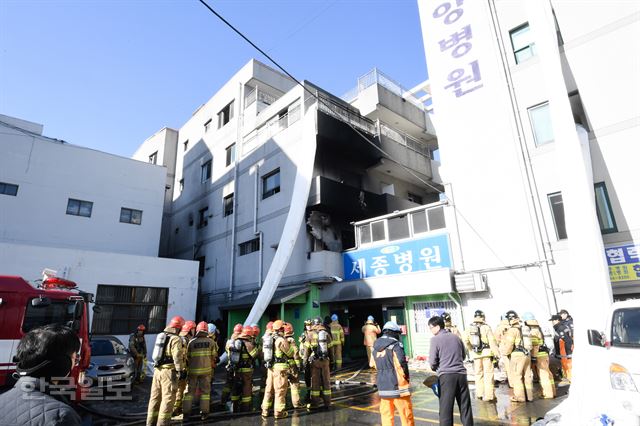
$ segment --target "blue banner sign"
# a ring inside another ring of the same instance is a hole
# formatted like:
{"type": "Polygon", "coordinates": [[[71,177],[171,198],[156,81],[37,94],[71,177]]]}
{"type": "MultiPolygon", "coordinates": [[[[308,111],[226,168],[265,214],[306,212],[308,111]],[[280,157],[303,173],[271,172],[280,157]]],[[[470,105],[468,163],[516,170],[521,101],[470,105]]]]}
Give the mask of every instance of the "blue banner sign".
{"type": "Polygon", "coordinates": [[[640,280],[640,245],[632,244],[612,246],[605,247],[605,253],[609,269],[610,277],[610,281],[613,282],[640,280]]]}
{"type": "Polygon", "coordinates": [[[351,251],[343,253],[344,275],[344,280],[354,280],[371,277],[418,272],[441,268],[451,268],[451,261],[448,234],[442,234],[421,239],[417,239],[366,249],[351,251]]]}

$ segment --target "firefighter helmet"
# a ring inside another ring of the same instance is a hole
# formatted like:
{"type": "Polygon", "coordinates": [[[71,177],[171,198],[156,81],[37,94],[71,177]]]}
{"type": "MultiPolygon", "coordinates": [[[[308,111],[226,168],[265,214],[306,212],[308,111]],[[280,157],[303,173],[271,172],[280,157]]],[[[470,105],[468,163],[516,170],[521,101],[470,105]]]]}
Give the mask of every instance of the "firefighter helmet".
{"type": "Polygon", "coordinates": [[[253,334],[253,328],[249,325],[247,325],[242,327],[242,335],[247,336],[252,336],[253,334]]]}
{"type": "Polygon", "coordinates": [[[367,321],[374,322],[374,317],[370,315],[367,317],[367,321]]]}
{"type": "Polygon", "coordinates": [[[447,322],[451,322],[451,315],[447,312],[443,312],[441,315],[441,317],[445,323],[447,322]]]}
{"type": "Polygon", "coordinates": [[[323,323],[322,318],[318,317],[317,317],[313,319],[312,324],[315,326],[324,324],[323,323]]]}
{"type": "Polygon", "coordinates": [[[275,321],[274,322],[272,326],[273,330],[274,331],[280,331],[284,326],[284,322],[281,320],[277,320],[275,321]]]}
{"type": "Polygon", "coordinates": [[[253,334],[255,337],[259,336],[260,332],[261,331],[259,326],[257,324],[253,324],[252,327],[253,334]]]}
{"type": "Polygon", "coordinates": [[[310,319],[306,319],[304,322],[305,327],[307,326],[311,326],[312,324],[312,320],[310,319]]]}
{"type": "Polygon", "coordinates": [[[513,310],[508,310],[505,315],[507,320],[511,321],[513,319],[519,318],[517,313],[513,310]]]}
{"type": "Polygon", "coordinates": [[[334,313],[331,317],[331,320],[334,321],[338,321],[338,316],[335,314],[334,313]]]}
{"type": "Polygon", "coordinates": [[[391,331],[394,332],[399,333],[402,331],[401,330],[397,323],[393,321],[389,321],[387,322],[386,322],[383,328],[383,330],[391,331]]]}
{"type": "Polygon", "coordinates": [[[269,321],[266,326],[266,331],[272,331],[273,329],[273,321],[269,321]]]}
{"type": "Polygon", "coordinates": [[[481,309],[480,311],[479,309],[474,312],[474,316],[475,318],[479,317],[484,319],[485,318],[485,314],[481,309]]]}
{"type": "Polygon", "coordinates": [[[234,326],[233,331],[235,333],[241,333],[243,328],[242,324],[239,323],[234,326]]]}
{"type": "Polygon", "coordinates": [[[284,328],[284,335],[287,336],[293,336],[294,332],[294,330],[292,324],[288,323],[285,323],[284,328]]]}
{"type": "Polygon", "coordinates": [[[181,332],[184,333],[188,333],[192,330],[196,328],[196,323],[193,321],[189,320],[185,322],[181,329],[181,332]]]}
{"type": "Polygon", "coordinates": [[[143,331],[143,333],[146,329],[146,328],[143,324],[139,324],[141,325],[138,325],[137,330],[139,331],[143,331]]]}
{"type": "Polygon", "coordinates": [[[198,323],[196,329],[196,333],[201,332],[209,333],[208,332],[208,324],[204,321],[198,323]]]}
{"type": "Polygon", "coordinates": [[[171,320],[168,326],[168,327],[173,328],[180,328],[184,325],[185,321],[183,317],[179,316],[174,316],[171,320]]]}
{"type": "Polygon", "coordinates": [[[525,312],[524,314],[523,312],[522,319],[524,321],[530,321],[535,320],[535,316],[530,312],[525,312]]]}
{"type": "Polygon", "coordinates": [[[217,329],[217,328],[214,323],[209,323],[207,329],[208,329],[208,333],[211,334],[216,333],[217,329]]]}

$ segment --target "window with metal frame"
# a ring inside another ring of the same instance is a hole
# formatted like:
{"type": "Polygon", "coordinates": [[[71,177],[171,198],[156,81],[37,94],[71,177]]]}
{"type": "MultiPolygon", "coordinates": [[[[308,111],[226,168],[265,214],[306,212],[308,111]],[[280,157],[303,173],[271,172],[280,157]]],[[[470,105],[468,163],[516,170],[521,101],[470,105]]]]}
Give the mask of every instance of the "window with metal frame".
{"type": "Polygon", "coordinates": [[[234,202],[234,194],[232,193],[223,198],[223,217],[229,216],[229,215],[233,214],[234,202]]]}
{"type": "Polygon", "coordinates": [[[278,168],[262,177],[263,191],[262,198],[265,199],[280,192],[280,169],[278,168]]]}
{"type": "Polygon", "coordinates": [[[559,240],[567,239],[567,234],[566,230],[565,217],[563,205],[562,194],[559,192],[551,194],[548,194],[548,198],[557,238],[559,240]]]}
{"type": "Polygon", "coordinates": [[[207,226],[208,224],[208,207],[205,207],[201,209],[200,208],[199,213],[198,228],[202,228],[207,226]]]}
{"type": "Polygon", "coordinates": [[[92,328],[92,334],[113,335],[130,335],[140,323],[147,327],[146,332],[151,334],[161,332],[166,324],[169,289],[160,287],[139,287],[123,285],[106,285],[98,284],[95,305],[100,308],[93,313],[92,328]]]}
{"type": "Polygon", "coordinates": [[[4,182],[0,182],[0,195],[18,196],[17,195],[19,186],[17,185],[4,182]]]}
{"type": "Polygon", "coordinates": [[[259,238],[256,238],[239,244],[239,256],[243,256],[257,251],[260,249],[260,245],[259,238]]]}
{"type": "Polygon", "coordinates": [[[120,222],[123,223],[127,223],[132,224],[141,225],[142,211],[134,209],[127,208],[121,207],[120,222]]]}
{"type": "Polygon", "coordinates": [[[202,164],[201,169],[201,182],[204,183],[211,179],[212,173],[212,160],[209,160],[202,164]]]}
{"type": "Polygon", "coordinates": [[[68,215],[72,215],[86,217],[91,217],[92,211],[93,202],[69,198],[66,213],[68,215]]]}
{"type": "Polygon", "coordinates": [[[618,231],[613,211],[608,194],[605,182],[599,182],[594,185],[596,204],[596,210],[601,232],[604,234],[613,233],[618,231]]]}
{"type": "Polygon", "coordinates": [[[544,103],[528,108],[528,112],[536,146],[538,146],[552,142],[553,142],[554,137],[548,101],[544,103]]]}
{"type": "Polygon", "coordinates": [[[511,41],[516,63],[519,64],[536,55],[535,46],[528,22],[509,31],[511,41]]]}
{"type": "Polygon", "coordinates": [[[227,167],[234,163],[235,162],[236,148],[236,144],[234,143],[232,144],[226,148],[226,163],[225,163],[227,167]]]}
{"type": "Polygon", "coordinates": [[[234,101],[232,101],[222,109],[218,114],[218,128],[222,128],[224,126],[232,120],[234,115],[234,101]]]}

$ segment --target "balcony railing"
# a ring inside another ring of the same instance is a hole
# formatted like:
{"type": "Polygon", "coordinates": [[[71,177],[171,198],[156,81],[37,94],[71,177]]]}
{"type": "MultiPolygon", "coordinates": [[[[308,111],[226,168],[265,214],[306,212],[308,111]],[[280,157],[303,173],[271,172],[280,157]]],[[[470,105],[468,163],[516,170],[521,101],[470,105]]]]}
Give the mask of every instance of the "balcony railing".
{"type": "Polygon", "coordinates": [[[432,151],[420,141],[406,133],[390,127],[384,123],[380,122],[379,124],[380,134],[385,136],[406,147],[428,158],[433,159],[432,151]]]}
{"type": "Polygon", "coordinates": [[[374,122],[360,115],[358,112],[346,107],[326,96],[318,92],[318,109],[323,112],[336,118],[352,125],[373,135],[377,134],[376,130],[376,126],[374,122]]]}
{"type": "Polygon", "coordinates": [[[281,115],[276,115],[266,122],[260,127],[254,131],[243,141],[242,154],[245,155],[261,144],[263,142],[269,139],[278,133],[284,130],[300,119],[301,114],[300,103],[289,106],[288,113],[281,115]]]}
{"type": "Polygon", "coordinates": [[[255,87],[252,91],[245,95],[245,99],[244,106],[245,104],[245,109],[252,105],[257,100],[266,105],[270,105],[276,101],[276,97],[265,92],[261,91],[256,88],[255,87]]]}
{"type": "Polygon", "coordinates": [[[357,86],[349,91],[341,97],[342,100],[351,103],[360,95],[358,94],[374,84],[378,84],[395,94],[412,103],[419,108],[426,111],[424,104],[408,90],[391,78],[375,68],[358,79],[357,86]]]}

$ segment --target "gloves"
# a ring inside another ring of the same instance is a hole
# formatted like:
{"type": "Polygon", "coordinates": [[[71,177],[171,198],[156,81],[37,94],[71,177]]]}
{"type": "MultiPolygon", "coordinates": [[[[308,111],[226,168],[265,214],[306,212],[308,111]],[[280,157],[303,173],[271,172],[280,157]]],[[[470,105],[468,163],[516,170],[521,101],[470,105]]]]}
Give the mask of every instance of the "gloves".
{"type": "Polygon", "coordinates": [[[185,370],[181,370],[179,373],[179,380],[186,380],[187,378],[187,371],[185,370]]]}

